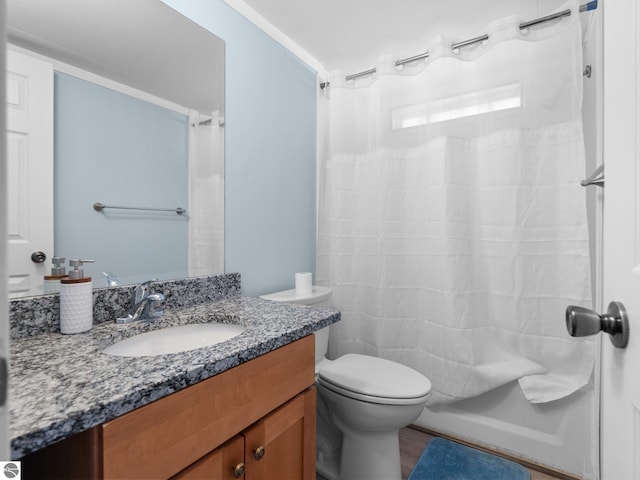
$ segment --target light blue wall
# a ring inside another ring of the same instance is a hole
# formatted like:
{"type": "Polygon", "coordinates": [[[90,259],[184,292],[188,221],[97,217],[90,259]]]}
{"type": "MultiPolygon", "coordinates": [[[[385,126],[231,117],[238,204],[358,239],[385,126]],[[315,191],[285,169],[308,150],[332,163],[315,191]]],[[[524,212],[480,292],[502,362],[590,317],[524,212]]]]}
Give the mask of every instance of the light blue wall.
{"type": "Polygon", "coordinates": [[[225,148],[225,271],[241,273],[243,294],[257,295],[294,287],[294,272],[307,271],[315,272],[316,234],[316,73],[221,0],[162,0],[167,4],[223,39],[226,43],[225,148]]]}
{"type": "Polygon", "coordinates": [[[56,72],[54,80],[55,121],[54,142],[55,167],[54,172],[54,251],[59,257],[95,259],[95,265],[87,264],[84,270],[94,279],[94,286],[106,286],[102,271],[112,271],[125,283],[133,283],[149,279],[139,277],[138,272],[152,272],[160,279],[184,278],[187,274],[188,218],[176,214],[122,210],[108,210],[98,213],[91,208],[94,202],[115,205],[167,208],[187,207],[188,120],[186,116],[68,75],[56,72]]]}

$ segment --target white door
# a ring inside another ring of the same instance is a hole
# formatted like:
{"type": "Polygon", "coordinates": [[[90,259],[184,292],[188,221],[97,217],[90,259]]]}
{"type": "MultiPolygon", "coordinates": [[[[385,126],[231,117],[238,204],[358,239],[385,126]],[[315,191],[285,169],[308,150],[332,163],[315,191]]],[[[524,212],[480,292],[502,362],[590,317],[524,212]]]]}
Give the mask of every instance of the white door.
{"type": "Polygon", "coordinates": [[[623,302],[629,314],[630,328],[629,344],[625,350],[613,348],[608,339],[603,339],[602,366],[601,468],[603,480],[629,480],[640,479],[640,173],[639,162],[640,118],[640,3],[636,0],[609,0],[602,3],[604,24],[604,152],[605,172],[604,219],[604,305],[615,300],[623,302]]]}
{"type": "Polygon", "coordinates": [[[50,260],[53,254],[53,65],[15,52],[7,51],[7,134],[8,252],[8,288],[10,296],[15,297],[42,293],[43,278],[51,264],[50,260]],[[35,252],[44,252],[47,260],[37,263],[43,257],[35,252]]]}
{"type": "MultiPolygon", "coordinates": [[[[6,396],[7,385],[6,385],[8,373],[5,369],[9,351],[9,338],[7,295],[7,277],[2,277],[0,281],[0,382],[4,383],[0,387],[0,461],[10,459],[9,422],[9,405],[6,396]]],[[[0,70],[6,66],[4,34],[5,14],[6,5],[4,0],[0,0],[0,31],[2,35],[0,42],[0,70]]],[[[6,170],[6,136],[0,139],[0,191],[4,191],[7,185],[6,170]]],[[[0,241],[0,270],[6,269],[7,244],[0,241]]],[[[6,209],[0,209],[0,238],[4,237],[6,230],[6,209]]],[[[5,93],[5,78],[0,78],[0,94],[5,93]]],[[[5,117],[0,114],[0,132],[5,125],[5,117]]]]}

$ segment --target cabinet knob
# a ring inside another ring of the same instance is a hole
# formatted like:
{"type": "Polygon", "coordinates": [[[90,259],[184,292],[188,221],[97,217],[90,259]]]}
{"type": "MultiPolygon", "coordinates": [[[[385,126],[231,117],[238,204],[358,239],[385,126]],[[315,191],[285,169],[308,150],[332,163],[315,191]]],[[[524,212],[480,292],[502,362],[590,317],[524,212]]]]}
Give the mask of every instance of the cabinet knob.
{"type": "Polygon", "coordinates": [[[245,472],[245,464],[241,462],[235,466],[233,470],[234,476],[235,478],[239,478],[243,476],[245,472]]]}
{"type": "Polygon", "coordinates": [[[263,446],[258,446],[254,451],[254,456],[256,460],[260,460],[264,457],[265,453],[265,447],[263,446]]]}

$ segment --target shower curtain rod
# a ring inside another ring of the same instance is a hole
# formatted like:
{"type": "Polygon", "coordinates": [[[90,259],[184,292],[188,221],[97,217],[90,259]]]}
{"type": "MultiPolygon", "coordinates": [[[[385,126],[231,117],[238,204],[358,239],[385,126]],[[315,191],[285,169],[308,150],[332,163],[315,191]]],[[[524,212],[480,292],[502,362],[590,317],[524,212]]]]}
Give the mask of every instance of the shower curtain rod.
{"type": "MultiPolygon", "coordinates": [[[[571,10],[567,9],[556,13],[551,14],[528,21],[524,22],[519,25],[520,30],[558,19],[566,17],[571,15],[571,10]]],[[[456,43],[451,45],[451,49],[454,50],[488,40],[490,35],[485,34],[473,38],[456,43]]],[[[427,58],[431,55],[428,51],[414,56],[399,60],[394,63],[396,67],[427,58]]],[[[370,69],[346,76],[344,80],[349,81],[364,76],[376,73],[377,69],[375,67],[370,69]]],[[[583,12],[597,9],[598,0],[592,0],[579,6],[579,12],[583,12]]],[[[322,82],[319,86],[323,89],[331,84],[329,82],[322,82]]]]}

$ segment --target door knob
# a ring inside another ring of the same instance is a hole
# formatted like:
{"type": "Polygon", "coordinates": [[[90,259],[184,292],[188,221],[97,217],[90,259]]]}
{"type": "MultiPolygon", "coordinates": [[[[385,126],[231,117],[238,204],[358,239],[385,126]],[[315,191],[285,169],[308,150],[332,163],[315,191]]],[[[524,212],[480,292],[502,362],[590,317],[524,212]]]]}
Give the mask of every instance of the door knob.
{"type": "Polygon", "coordinates": [[[626,310],[621,302],[611,302],[606,313],[601,315],[592,310],[578,306],[568,306],[566,312],[566,324],[568,332],[571,336],[578,337],[594,335],[601,331],[608,333],[611,341],[614,346],[618,348],[626,348],[629,336],[629,325],[626,310]]]}
{"type": "Polygon", "coordinates": [[[31,260],[35,263],[41,263],[45,262],[46,258],[47,258],[45,253],[41,251],[34,251],[31,256],[31,260]]]}

